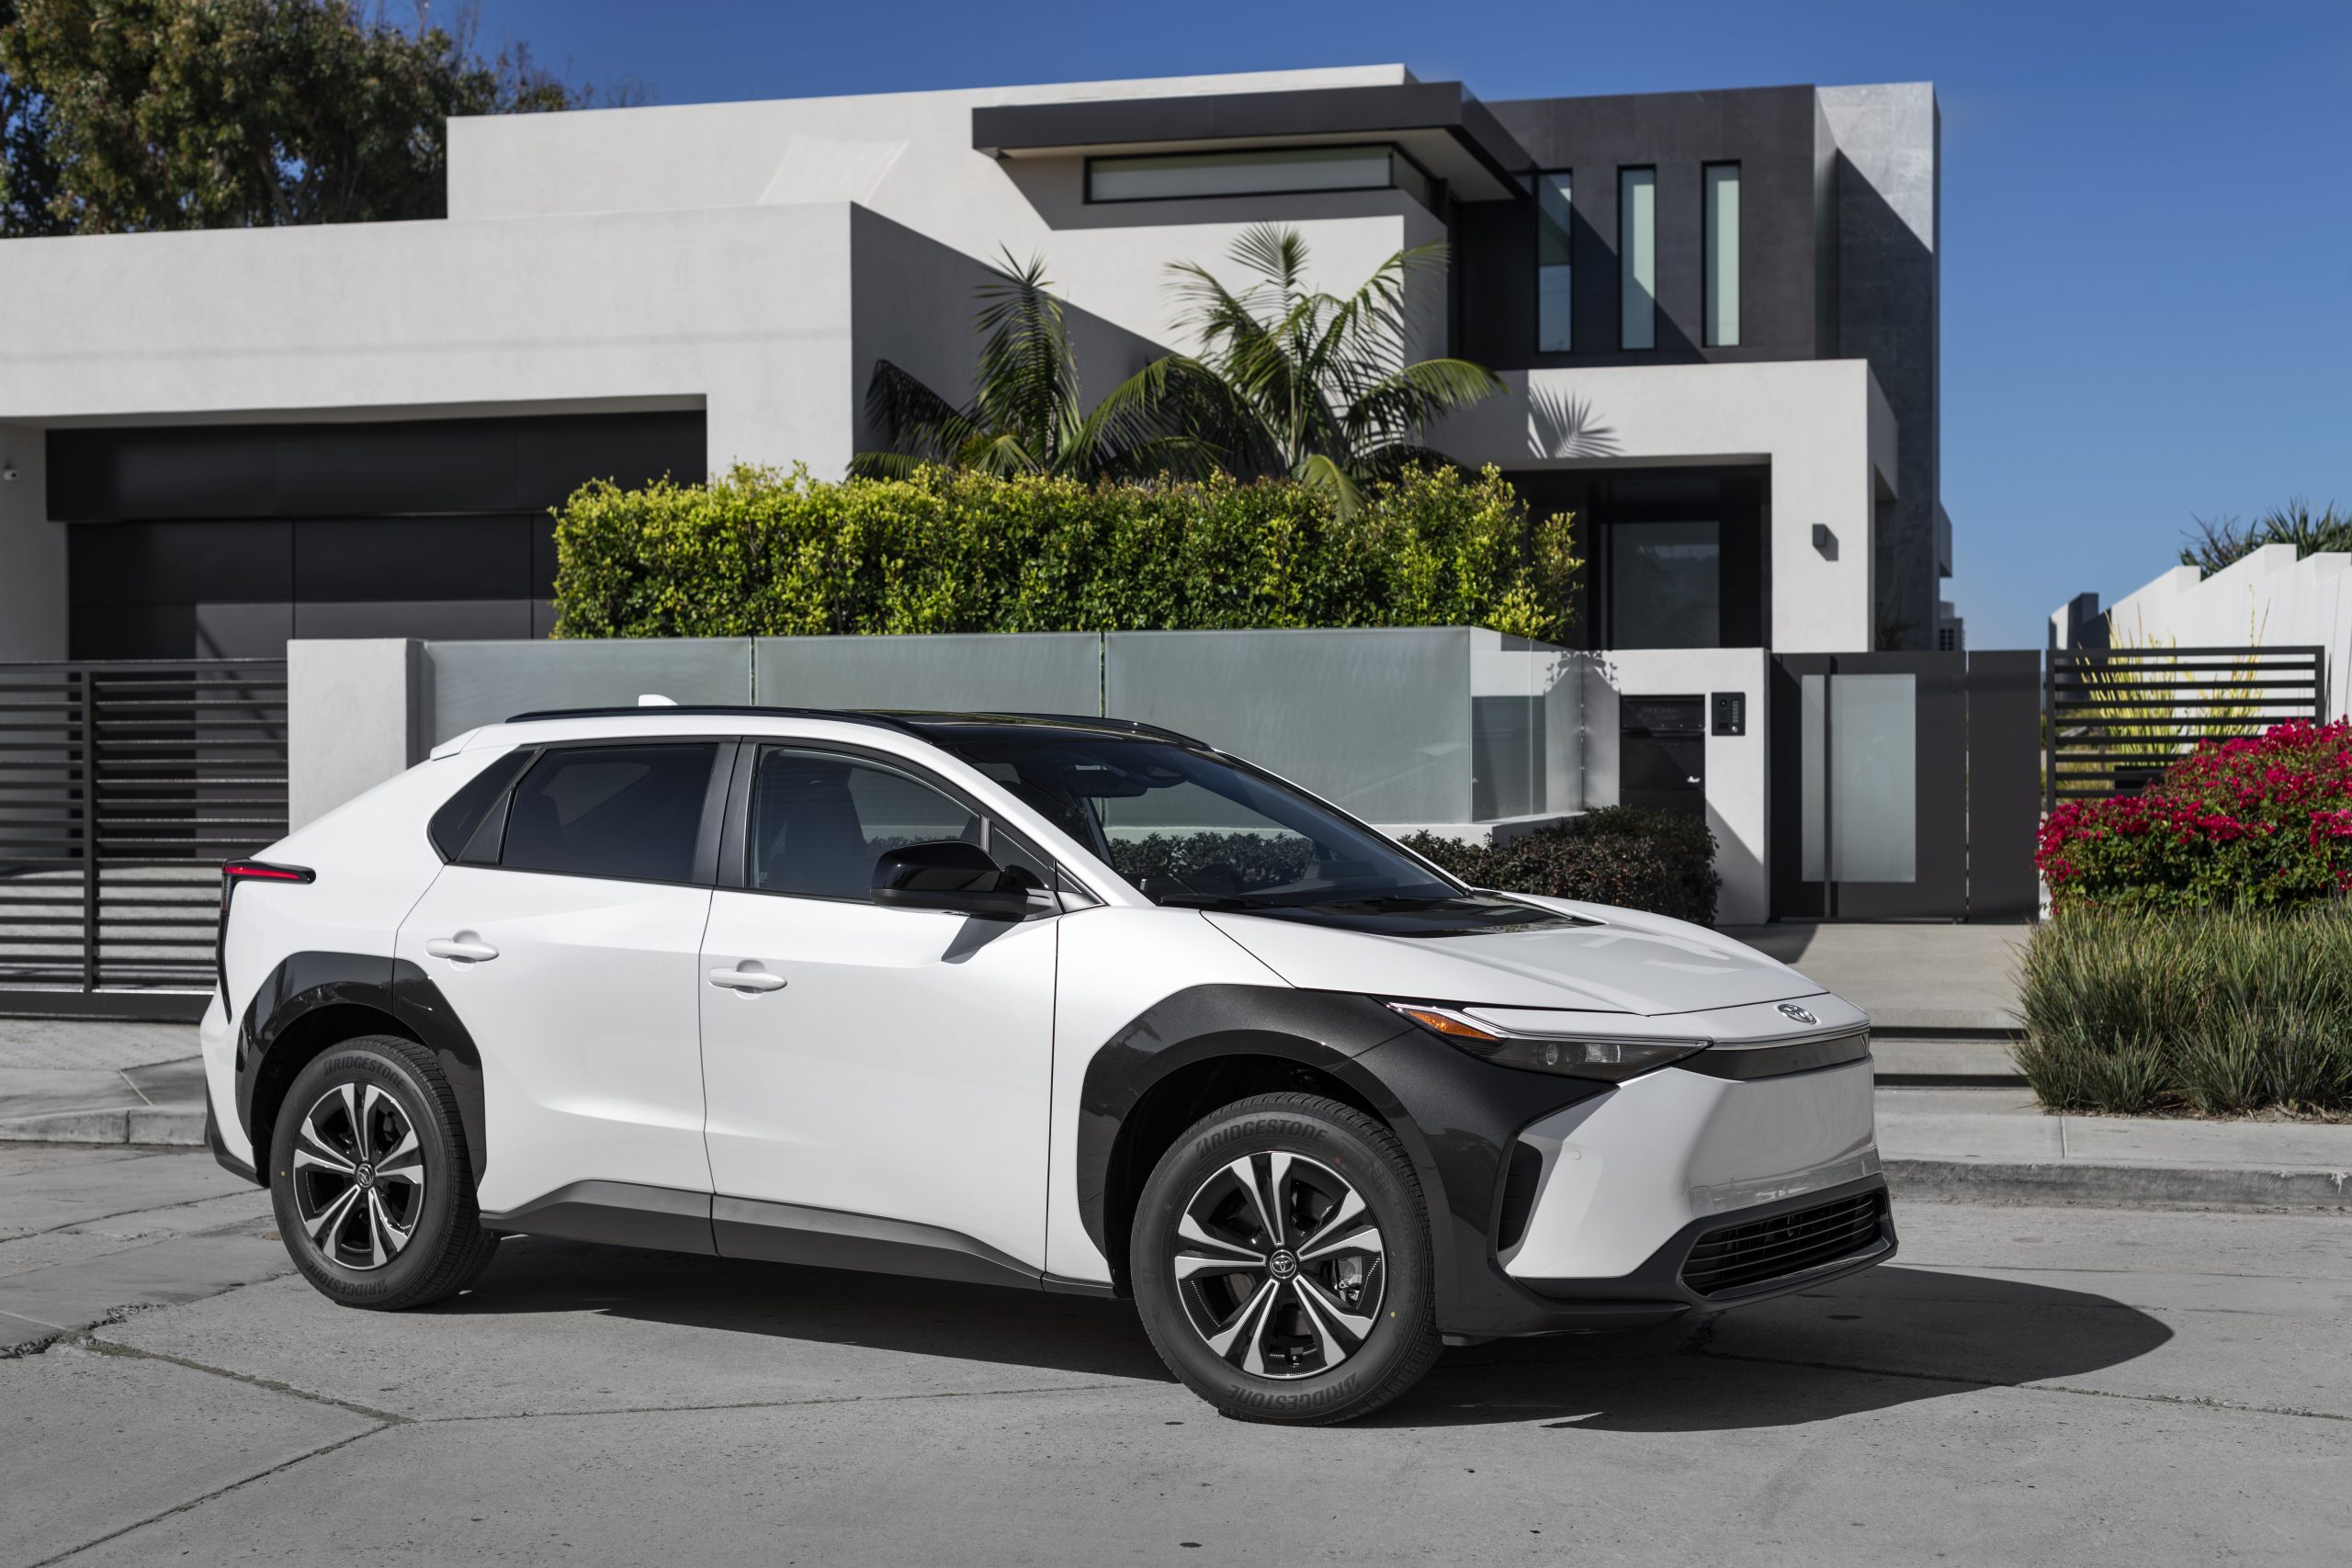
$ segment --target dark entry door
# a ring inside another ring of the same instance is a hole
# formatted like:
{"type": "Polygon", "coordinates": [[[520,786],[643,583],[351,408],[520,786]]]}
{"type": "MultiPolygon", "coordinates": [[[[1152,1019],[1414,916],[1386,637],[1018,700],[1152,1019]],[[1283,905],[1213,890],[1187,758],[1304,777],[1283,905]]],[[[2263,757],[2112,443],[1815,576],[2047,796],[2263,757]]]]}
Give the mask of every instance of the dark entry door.
{"type": "Polygon", "coordinates": [[[1964,919],[1968,912],[1967,722],[1963,653],[1886,653],[1779,656],[1776,661],[1772,727],[1775,910],[1785,917],[1856,919],[1964,919]]]}
{"type": "Polygon", "coordinates": [[[1702,818],[1705,813],[1705,702],[1702,696],[1626,697],[1622,701],[1619,764],[1619,801],[1623,806],[1674,811],[1702,818]]]}

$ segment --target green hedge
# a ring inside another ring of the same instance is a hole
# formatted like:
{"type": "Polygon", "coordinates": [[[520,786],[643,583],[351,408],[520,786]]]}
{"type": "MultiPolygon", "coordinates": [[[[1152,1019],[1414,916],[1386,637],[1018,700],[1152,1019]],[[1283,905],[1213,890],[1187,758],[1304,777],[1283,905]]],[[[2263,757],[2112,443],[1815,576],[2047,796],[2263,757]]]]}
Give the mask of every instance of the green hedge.
{"type": "Polygon", "coordinates": [[[2301,1112],[2352,1110],[2352,919],[2338,906],[2295,912],[2134,912],[2082,906],[2064,910],[2036,931],[2023,964],[2022,1002],[2027,1032],[2017,1060],[2041,1100],[2052,1108],[2129,1113],[2176,1109],[2219,1115],[2272,1109],[2301,1112]]]}
{"type": "Polygon", "coordinates": [[[1529,833],[1498,847],[1469,845],[1427,833],[1410,835],[1404,843],[1474,886],[1587,901],[1644,910],[1704,925],[1713,924],[1721,879],[1714,869],[1715,840],[1702,819],[1688,814],[1608,807],[1554,828],[1529,833]]]}
{"type": "Polygon", "coordinates": [[[1568,515],[1535,519],[1496,468],[1474,476],[1445,467],[1378,487],[1351,516],[1339,517],[1328,495],[1282,481],[1081,485],[1066,479],[927,468],[910,479],[824,480],[745,468],[705,487],[662,483],[628,491],[600,482],[578,491],[558,513],[557,637],[590,637],[1471,625],[1550,640],[1567,625],[1575,559],[1568,515]]]}

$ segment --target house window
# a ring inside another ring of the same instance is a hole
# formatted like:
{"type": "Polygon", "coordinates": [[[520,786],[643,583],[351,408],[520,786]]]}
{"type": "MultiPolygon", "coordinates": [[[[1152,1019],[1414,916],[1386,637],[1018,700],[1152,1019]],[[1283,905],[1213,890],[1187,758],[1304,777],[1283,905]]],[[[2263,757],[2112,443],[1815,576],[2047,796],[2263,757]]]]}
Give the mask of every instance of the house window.
{"type": "Polygon", "coordinates": [[[1383,144],[1311,148],[1295,147],[1093,158],[1087,163],[1087,200],[1097,203],[1399,188],[1427,207],[1434,201],[1430,177],[1394,147],[1383,144]]]}
{"type": "Polygon", "coordinates": [[[1740,342],[1740,166],[1736,164],[1712,164],[1703,167],[1704,340],[1706,347],[1736,346],[1740,342]]]}
{"type": "Polygon", "coordinates": [[[1620,170],[1619,247],[1621,266],[1621,347],[1627,350],[1650,350],[1656,347],[1656,169],[1645,167],[1620,170]]]}
{"type": "Polygon", "coordinates": [[[1611,647],[1622,649],[1704,648],[1721,646],[1723,557],[1721,525],[1714,521],[1616,523],[1608,527],[1610,615],[1608,633],[1611,647]]]}
{"type": "Polygon", "coordinates": [[[1568,353],[1573,347],[1571,322],[1571,177],[1567,172],[1539,175],[1536,185],[1538,243],[1537,297],[1538,350],[1549,353],[1568,353]]]}

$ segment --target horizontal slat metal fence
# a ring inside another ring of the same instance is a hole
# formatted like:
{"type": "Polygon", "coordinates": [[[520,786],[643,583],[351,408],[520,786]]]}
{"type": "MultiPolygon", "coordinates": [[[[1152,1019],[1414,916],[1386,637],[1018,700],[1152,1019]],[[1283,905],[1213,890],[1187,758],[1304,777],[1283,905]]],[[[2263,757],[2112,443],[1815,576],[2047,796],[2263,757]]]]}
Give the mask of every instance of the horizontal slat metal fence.
{"type": "Polygon", "coordinates": [[[105,994],[204,990],[212,984],[220,863],[268,845],[288,831],[286,664],[274,660],[0,664],[0,1011],[104,1011],[105,994]]]}
{"type": "Polygon", "coordinates": [[[2045,662],[2044,705],[2047,731],[2045,811],[2064,800],[2138,793],[2201,742],[2246,736],[2290,720],[2324,720],[2326,716],[2324,649],[2318,647],[2052,649],[2045,662]]]}

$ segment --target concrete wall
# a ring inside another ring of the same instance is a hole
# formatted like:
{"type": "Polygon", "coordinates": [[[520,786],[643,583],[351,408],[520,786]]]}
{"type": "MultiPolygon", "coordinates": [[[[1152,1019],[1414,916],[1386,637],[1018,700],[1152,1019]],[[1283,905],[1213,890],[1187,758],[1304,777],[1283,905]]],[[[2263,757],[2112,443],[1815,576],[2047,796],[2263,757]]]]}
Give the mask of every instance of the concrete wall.
{"type": "MultiPolygon", "coordinates": [[[[2352,705],[2352,555],[2323,552],[2298,559],[2290,544],[2259,547],[2222,571],[2200,581],[2196,567],[2177,566],[2122,598],[2106,612],[2106,631],[2114,647],[2321,647],[2326,650],[2329,713],[2342,714],[2352,705]]],[[[2069,608],[2052,614],[2064,646],[2071,646],[2069,608]]]]}
{"type": "Polygon", "coordinates": [[[453,220],[854,202],[977,258],[1043,254],[1058,293],[1076,306],[1145,337],[1164,338],[1171,315],[1163,265],[1182,258],[1218,264],[1243,226],[1258,221],[1292,222],[1309,235],[1318,280],[1350,288],[1402,245],[1442,236],[1437,220],[1395,191],[1090,207],[1082,201],[1082,159],[994,159],[972,148],[971,110],[981,106],[1391,84],[1409,79],[1402,65],[636,108],[454,119],[450,128],[449,210],[453,220]]]}
{"type": "Polygon", "coordinates": [[[1707,735],[1704,752],[1707,822],[1718,843],[1717,869],[1723,880],[1717,922],[1726,925],[1761,923],[1770,918],[1769,654],[1764,649],[1663,649],[1614,651],[1589,656],[1585,684],[1585,794],[1589,807],[1618,804],[1621,698],[1741,692],[1747,698],[1746,734],[1736,737],[1707,735]]]}
{"type": "Polygon", "coordinates": [[[0,299],[43,300],[42,310],[13,315],[0,346],[0,419],[111,420],[372,411],[414,415],[459,408],[513,412],[703,399],[712,467],[802,458],[836,474],[853,448],[850,208],[840,205],[642,215],[617,213],[497,221],[397,223],[13,241],[0,249],[0,299]]]}
{"type": "Polygon", "coordinates": [[[67,655],[67,609],[66,544],[63,525],[48,521],[46,510],[45,442],[40,430],[28,426],[0,423],[0,467],[15,469],[13,479],[0,479],[0,662],[61,660],[67,655]]]}
{"type": "Polygon", "coordinates": [[[1544,369],[1507,374],[1510,391],[1447,422],[1432,433],[1432,444],[1467,464],[1494,463],[1508,468],[1769,461],[1771,467],[1771,643],[1782,652],[1868,650],[1872,643],[1873,516],[1881,497],[1893,491],[1898,437],[1894,418],[1865,363],[1843,360],[1544,369]],[[1831,530],[1829,555],[1815,546],[1812,529],[1818,523],[1831,530]]]}
{"type": "Polygon", "coordinates": [[[422,645],[413,639],[295,640],[288,645],[288,827],[298,829],[408,768],[425,754],[422,645]]]}
{"type": "Polygon", "coordinates": [[[1936,542],[1939,494],[1940,116],[1931,85],[1913,83],[1820,89],[1821,107],[1838,146],[1838,353],[1869,359],[1903,432],[1895,504],[1877,546],[1887,565],[1879,574],[1877,618],[1892,648],[1931,649],[1938,622],[1939,578],[1936,542]]]}

